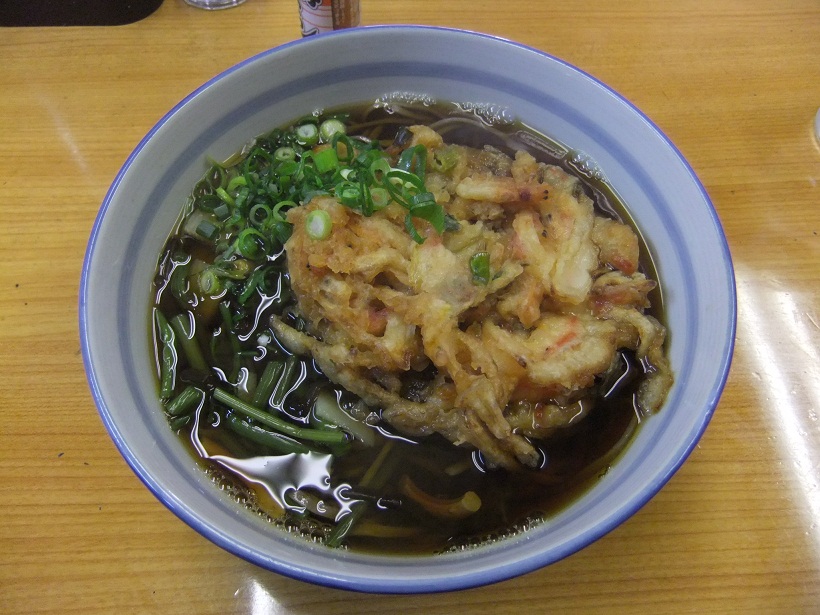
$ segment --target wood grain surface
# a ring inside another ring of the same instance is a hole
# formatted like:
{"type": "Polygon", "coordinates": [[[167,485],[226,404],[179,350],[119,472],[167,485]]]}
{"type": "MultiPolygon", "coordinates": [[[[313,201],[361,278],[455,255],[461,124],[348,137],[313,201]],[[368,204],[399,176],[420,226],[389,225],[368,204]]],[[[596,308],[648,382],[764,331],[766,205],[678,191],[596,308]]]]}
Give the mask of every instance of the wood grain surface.
{"type": "Polygon", "coordinates": [[[186,526],[151,495],[120,457],[97,415],[85,378],[78,334],[78,287],[86,243],[100,204],[117,171],[145,133],[179,100],[214,75],[251,55],[299,37],[297,0],[249,0],[238,8],[212,13],[190,8],[180,0],[166,0],[155,14],[133,25],[112,27],[0,28],[0,468],[0,613],[250,613],[255,614],[442,613],[820,613],[820,184],[820,148],[812,132],[820,103],[820,3],[813,1],[726,0],[665,2],[361,0],[362,24],[421,23],[472,29],[512,39],[562,58],[610,85],[644,111],[682,151],[708,190],[724,226],[736,267],[739,307],[737,344],[729,382],[712,422],[693,454],[665,488],[631,519],[588,548],[552,566],[497,585],[453,593],[404,597],[358,594],[312,586],[264,571],[221,550],[186,526]]]}

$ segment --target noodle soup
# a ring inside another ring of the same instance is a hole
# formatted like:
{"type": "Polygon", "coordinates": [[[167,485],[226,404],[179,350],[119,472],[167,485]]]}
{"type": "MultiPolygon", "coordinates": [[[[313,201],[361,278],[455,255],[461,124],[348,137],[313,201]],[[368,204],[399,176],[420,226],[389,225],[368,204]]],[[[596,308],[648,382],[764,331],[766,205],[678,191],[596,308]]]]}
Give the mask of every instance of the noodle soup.
{"type": "Polygon", "coordinates": [[[541,524],[602,474],[629,442],[643,418],[660,409],[672,379],[665,356],[661,298],[648,252],[615,194],[581,156],[503,116],[452,104],[399,103],[387,100],[313,115],[258,138],[225,164],[215,164],[195,189],[160,259],[155,286],[154,333],[160,389],[169,422],[217,483],[273,524],[331,547],[383,552],[430,553],[467,548],[541,524]]]}

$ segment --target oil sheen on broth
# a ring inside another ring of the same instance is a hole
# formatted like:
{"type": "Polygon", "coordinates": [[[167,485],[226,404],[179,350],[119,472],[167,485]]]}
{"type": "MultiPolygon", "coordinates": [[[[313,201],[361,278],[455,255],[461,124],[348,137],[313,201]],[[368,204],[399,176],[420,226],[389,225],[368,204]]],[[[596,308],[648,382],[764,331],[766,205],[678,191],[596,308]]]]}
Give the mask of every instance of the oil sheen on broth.
{"type": "MultiPolygon", "coordinates": [[[[597,402],[584,418],[532,442],[539,454],[538,468],[489,467],[483,455],[470,446],[455,446],[442,435],[408,436],[380,419],[381,407],[367,407],[362,400],[328,379],[313,357],[293,353],[271,326],[271,315],[301,333],[308,328],[297,307],[282,246],[288,233],[271,222],[282,194],[268,194],[270,206],[249,209],[247,214],[282,242],[266,255],[253,254],[264,242],[248,231],[250,255],[225,247],[229,227],[249,182],[268,165],[291,163],[285,170],[293,170],[315,137],[308,135],[290,146],[259,154],[251,144],[223,165],[215,165],[195,188],[182,220],[162,253],[155,282],[154,337],[162,397],[170,424],[216,484],[240,503],[280,527],[316,542],[357,550],[393,553],[434,553],[468,548],[505,537],[545,522],[602,476],[631,440],[645,415],[634,398],[649,366],[626,349],[595,382],[597,402]],[[286,432],[275,441],[258,433],[279,431],[237,407],[242,401],[298,429],[332,434],[328,441],[304,440],[299,432],[286,432]],[[365,437],[351,437],[349,429],[316,410],[317,397],[332,413],[342,411],[365,437]]],[[[320,119],[343,117],[349,136],[359,135],[388,144],[398,141],[408,125],[431,125],[446,142],[479,149],[489,146],[511,155],[518,150],[528,151],[540,162],[555,165],[578,178],[599,214],[635,226],[614,191],[572,151],[523,125],[486,109],[408,100],[406,96],[326,112],[295,122],[325,128],[320,119]]],[[[410,370],[400,383],[400,394],[409,400],[420,396],[437,371],[429,365],[422,372],[410,370]]],[[[640,240],[640,269],[649,279],[657,279],[647,246],[640,240]]],[[[658,286],[648,294],[652,306],[646,311],[662,323],[662,297],[658,286]]]]}

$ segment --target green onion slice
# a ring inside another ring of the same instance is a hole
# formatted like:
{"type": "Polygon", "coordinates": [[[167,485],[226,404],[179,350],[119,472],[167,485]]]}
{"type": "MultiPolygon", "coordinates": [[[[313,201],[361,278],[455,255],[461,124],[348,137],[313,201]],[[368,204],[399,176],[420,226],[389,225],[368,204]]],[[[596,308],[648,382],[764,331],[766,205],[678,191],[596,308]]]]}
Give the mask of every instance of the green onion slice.
{"type": "Polygon", "coordinates": [[[277,203],[274,207],[272,211],[273,219],[282,221],[285,219],[284,214],[279,212],[286,211],[297,206],[295,202],[290,200],[285,200],[277,203]]]}
{"type": "Polygon", "coordinates": [[[319,240],[326,239],[330,234],[332,230],[332,222],[329,215],[325,210],[317,209],[310,212],[306,218],[306,232],[312,239],[319,240]]]}
{"type": "Polygon", "coordinates": [[[286,162],[295,161],[296,157],[296,151],[291,147],[284,146],[280,147],[274,151],[274,159],[278,162],[286,162]]]}
{"type": "Polygon", "coordinates": [[[335,190],[335,194],[338,200],[344,205],[350,208],[358,211],[362,211],[362,194],[358,184],[348,181],[343,181],[336,185],[335,190]]]}
{"type": "Polygon", "coordinates": [[[474,283],[482,285],[487,285],[490,280],[490,256],[488,252],[478,252],[472,256],[469,262],[470,269],[472,274],[474,283]]]}
{"type": "Polygon", "coordinates": [[[390,172],[391,168],[387,159],[383,157],[379,157],[371,163],[368,170],[376,183],[381,183],[386,175],[386,174],[390,172]]]}
{"type": "Polygon", "coordinates": [[[220,201],[218,205],[213,209],[213,214],[219,221],[223,222],[231,216],[231,212],[229,207],[224,203],[220,201]]]}
{"type": "Polygon", "coordinates": [[[196,229],[196,234],[205,239],[212,241],[219,235],[219,229],[216,225],[211,222],[207,220],[202,220],[199,224],[196,229]]]}
{"type": "Polygon", "coordinates": [[[413,222],[413,218],[412,214],[408,213],[405,218],[405,227],[411,237],[416,243],[421,244],[425,242],[425,238],[420,235],[413,222]]]}
{"type": "Polygon", "coordinates": [[[255,259],[259,258],[267,252],[267,239],[258,230],[251,228],[247,228],[240,233],[236,240],[236,251],[245,258],[251,259],[255,259]]]}
{"type": "Polygon", "coordinates": [[[235,205],[234,199],[224,188],[220,187],[215,190],[216,194],[227,204],[231,206],[235,205]]]}
{"type": "Polygon", "coordinates": [[[378,211],[386,207],[391,201],[389,192],[385,189],[380,187],[375,187],[370,189],[370,195],[374,210],[378,211]]]}
{"type": "Polygon", "coordinates": [[[341,133],[337,133],[333,136],[332,143],[333,149],[335,149],[339,157],[339,160],[349,164],[353,161],[356,155],[356,150],[355,145],[351,139],[345,134],[341,133]],[[341,143],[345,146],[345,153],[343,156],[339,151],[338,144],[341,143]]]}
{"type": "Polygon", "coordinates": [[[273,214],[271,209],[263,203],[258,203],[251,208],[248,217],[251,224],[258,229],[264,227],[273,214]]]}
{"type": "Polygon", "coordinates": [[[426,147],[420,144],[403,151],[396,165],[397,169],[413,173],[418,177],[423,185],[426,171],[427,151],[426,147]]]}
{"type": "Polygon", "coordinates": [[[339,163],[337,153],[335,149],[330,147],[323,150],[313,153],[312,157],[316,170],[320,173],[326,173],[337,168],[339,163]]]}
{"type": "Polygon", "coordinates": [[[291,237],[293,225],[285,221],[277,221],[270,227],[270,231],[273,236],[280,244],[284,245],[291,237]]]}
{"type": "Polygon", "coordinates": [[[297,127],[295,133],[296,131],[297,142],[303,145],[311,146],[316,144],[319,140],[319,130],[315,124],[311,123],[306,123],[297,127]]]}
{"type": "Polygon", "coordinates": [[[228,183],[226,189],[228,191],[235,190],[238,186],[247,186],[247,181],[245,177],[241,175],[239,175],[232,178],[228,183]]]}
{"type": "Polygon", "coordinates": [[[209,296],[215,296],[219,294],[223,287],[221,279],[213,267],[208,267],[200,272],[198,280],[201,292],[209,296]]]}
{"type": "Polygon", "coordinates": [[[346,134],[346,128],[343,122],[335,118],[331,118],[322,122],[319,129],[321,138],[323,142],[330,142],[336,134],[346,134]]]}

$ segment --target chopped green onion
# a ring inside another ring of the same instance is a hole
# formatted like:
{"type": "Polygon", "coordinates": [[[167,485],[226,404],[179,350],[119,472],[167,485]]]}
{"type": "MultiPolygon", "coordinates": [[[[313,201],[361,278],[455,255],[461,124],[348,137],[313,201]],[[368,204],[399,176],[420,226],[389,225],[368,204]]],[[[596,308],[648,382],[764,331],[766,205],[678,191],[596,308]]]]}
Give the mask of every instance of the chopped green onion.
{"type": "Polygon", "coordinates": [[[339,163],[337,153],[335,149],[330,147],[312,154],[313,161],[316,169],[319,173],[325,173],[337,168],[339,163]]]}
{"type": "Polygon", "coordinates": [[[412,196],[410,199],[411,207],[414,209],[418,207],[431,205],[431,203],[434,207],[436,203],[433,194],[430,192],[424,192],[412,196]]]}
{"type": "Polygon", "coordinates": [[[267,252],[267,239],[258,230],[251,228],[247,228],[240,233],[236,240],[236,246],[237,252],[246,258],[251,259],[259,258],[267,252]]]}
{"type": "Polygon", "coordinates": [[[470,269],[472,274],[474,283],[482,285],[487,285],[490,280],[490,257],[488,252],[478,252],[472,256],[469,262],[470,269]]]}
{"type": "Polygon", "coordinates": [[[444,231],[456,232],[460,230],[461,226],[457,219],[450,215],[445,213],[444,216],[444,231]]]}
{"type": "Polygon", "coordinates": [[[381,182],[389,171],[390,172],[391,168],[387,159],[383,157],[379,157],[370,164],[369,171],[375,182],[381,182]]]}
{"type": "Polygon", "coordinates": [[[327,238],[330,234],[332,230],[332,221],[329,215],[325,210],[317,209],[310,212],[306,218],[306,232],[313,240],[322,240],[327,238]]]}
{"type": "Polygon", "coordinates": [[[390,185],[403,187],[405,191],[414,189],[416,193],[425,191],[425,187],[422,179],[414,173],[396,168],[391,170],[385,174],[385,178],[389,183],[390,185]]]}
{"type": "Polygon", "coordinates": [[[341,133],[337,133],[333,136],[332,143],[332,147],[336,150],[340,160],[349,164],[355,157],[356,150],[353,141],[345,134],[341,133]],[[338,144],[340,143],[344,144],[345,151],[343,156],[339,151],[338,144]]]}
{"type": "Polygon", "coordinates": [[[277,170],[278,175],[282,178],[294,175],[299,169],[299,163],[292,160],[290,161],[286,161],[281,163],[277,170]]]}
{"type": "Polygon", "coordinates": [[[415,153],[415,148],[406,148],[402,153],[397,161],[396,168],[401,170],[410,172],[412,167],[413,160],[415,153]]]}
{"type": "Polygon", "coordinates": [[[220,187],[215,190],[215,193],[227,204],[234,207],[235,203],[234,198],[230,196],[224,188],[220,187]]]}
{"type": "Polygon", "coordinates": [[[196,207],[204,212],[213,212],[217,206],[224,205],[223,201],[215,194],[202,194],[195,199],[195,207],[196,207]]]}
{"type": "Polygon", "coordinates": [[[311,146],[316,144],[319,140],[319,130],[315,124],[311,123],[307,123],[301,125],[296,128],[296,132],[297,142],[302,145],[311,146]]]}
{"type": "Polygon", "coordinates": [[[217,270],[217,272],[221,277],[225,277],[236,280],[241,280],[246,278],[251,269],[251,263],[243,258],[238,258],[230,261],[224,261],[214,265],[217,270]]]}
{"type": "MultiPolygon", "coordinates": [[[[410,212],[413,217],[420,218],[428,221],[438,233],[443,233],[445,226],[445,219],[443,209],[433,200],[421,200],[411,205],[410,212]]],[[[413,197],[414,201],[417,197],[413,197]]]]}
{"type": "Polygon", "coordinates": [[[241,175],[238,175],[230,180],[227,185],[226,190],[229,191],[233,190],[239,186],[247,186],[247,181],[245,177],[241,175]]]}
{"type": "Polygon", "coordinates": [[[283,245],[290,239],[292,232],[292,226],[290,223],[283,221],[276,221],[269,230],[275,238],[283,245]]]}
{"type": "Polygon", "coordinates": [[[267,205],[260,203],[253,206],[250,210],[248,217],[249,221],[254,227],[259,228],[263,227],[273,214],[271,209],[267,205]]]}
{"type": "Polygon", "coordinates": [[[229,218],[231,214],[230,208],[225,203],[221,202],[213,209],[213,213],[216,218],[222,222],[223,222],[229,218]]]}
{"type": "Polygon", "coordinates": [[[211,187],[216,188],[226,185],[226,172],[221,164],[209,158],[209,163],[211,164],[211,168],[206,176],[206,180],[211,187]]]}
{"type": "Polygon", "coordinates": [[[277,203],[272,210],[273,218],[278,220],[285,221],[284,215],[280,212],[283,210],[287,211],[289,209],[298,206],[295,202],[291,200],[285,200],[277,203]]]}
{"type": "MultiPolygon", "coordinates": [[[[241,211],[235,211],[223,224],[223,229],[232,230],[244,227],[244,218],[241,211]]],[[[226,250],[228,254],[222,253],[219,258],[226,258],[234,253],[232,243],[230,248],[222,244],[218,250],[226,250]]]]}
{"type": "Polygon", "coordinates": [[[236,191],[234,206],[237,210],[244,211],[247,209],[246,202],[252,198],[250,191],[247,187],[243,186],[236,191]]]}
{"type": "Polygon", "coordinates": [[[323,121],[319,129],[322,141],[325,142],[330,142],[336,134],[346,134],[346,127],[343,122],[334,118],[323,121]]]}
{"type": "Polygon", "coordinates": [[[365,183],[364,181],[359,181],[359,191],[363,198],[361,200],[361,213],[366,217],[370,217],[375,211],[372,198],[369,187],[365,183]]]}
{"type": "Polygon", "coordinates": [[[362,195],[359,186],[360,185],[347,181],[338,184],[335,188],[335,194],[338,200],[344,205],[354,210],[361,211],[362,207],[361,205],[362,195]]]}
{"type": "Polygon", "coordinates": [[[370,188],[370,195],[373,205],[373,210],[378,211],[386,207],[391,201],[389,193],[386,189],[378,187],[370,188]]]}
{"type": "Polygon", "coordinates": [[[223,287],[221,279],[213,267],[208,267],[201,272],[200,272],[198,280],[201,292],[206,295],[213,296],[217,295],[221,292],[223,287]]]}
{"type": "Polygon", "coordinates": [[[411,237],[415,242],[419,244],[424,244],[425,238],[420,235],[413,222],[413,218],[412,214],[408,213],[405,218],[405,227],[411,237]]]}
{"type": "Polygon", "coordinates": [[[279,162],[283,162],[294,161],[296,157],[296,151],[291,147],[281,147],[276,149],[274,153],[274,159],[279,162]]]}
{"type": "Polygon", "coordinates": [[[219,235],[219,229],[216,225],[211,222],[207,220],[202,220],[198,225],[196,229],[196,234],[205,239],[212,241],[219,235]]]}
{"type": "Polygon", "coordinates": [[[446,172],[453,168],[457,163],[460,156],[456,146],[451,145],[437,150],[432,159],[432,165],[438,172],[446,172]]]}
{"type": "Polygon", "coordinates": [[[273,159],[270,153],[261,147],[254,147],[247,156],[243,165],[243,173],[246,177],[249,173],[258,171],[268,165],[272,163],[273,159]]]}
{"type": "Polygon", "coordinates": [[[420,179],[422,184],[424,182],[426,170],[427,150],[425,146],[421,145],[417,145],[403,151],[397,163],[396,168],[405,171],[414,173],[420,179]]]}

